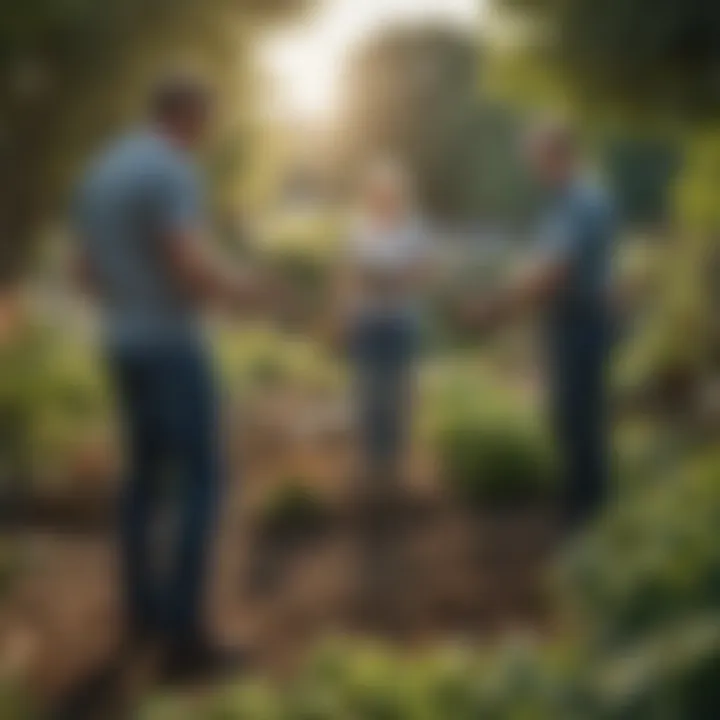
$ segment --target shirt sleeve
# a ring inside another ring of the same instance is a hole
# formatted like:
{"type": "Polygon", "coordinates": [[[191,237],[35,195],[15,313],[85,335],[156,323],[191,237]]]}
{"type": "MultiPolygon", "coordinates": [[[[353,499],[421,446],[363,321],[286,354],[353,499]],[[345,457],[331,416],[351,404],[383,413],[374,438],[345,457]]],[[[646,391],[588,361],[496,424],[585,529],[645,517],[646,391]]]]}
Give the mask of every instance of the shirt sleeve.
{"type": "Polygon", "coordinates": [[[196,229],[201,225],[203,218],[203,204],[199,178],[192,169],[184,167],[173,167],[165,169],[160,175],[154,194],[154,212],[156,227],[159,233],[165,236],[172,236],[181,232],[196,229]]]}
{"type": "Polygon", "coordinates": [[[568,208],[561,212],[557,212],[544,223],[540,230],[537,246],[537,254],[542,261],[549,262],[570,262],[578,253],[581,234],[578,227],[578,223],[575,212],[568,208]]]}

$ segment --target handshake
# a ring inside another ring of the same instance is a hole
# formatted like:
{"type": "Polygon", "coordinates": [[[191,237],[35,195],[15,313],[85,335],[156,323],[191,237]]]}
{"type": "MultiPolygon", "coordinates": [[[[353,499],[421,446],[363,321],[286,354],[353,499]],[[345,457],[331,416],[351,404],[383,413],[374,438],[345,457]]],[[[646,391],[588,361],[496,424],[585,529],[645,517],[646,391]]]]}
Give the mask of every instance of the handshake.
{"type": "Polygon", "coordinates": [[[276,272],[262,268],[253,268],[240,272],[235,271],[229,274],[226,282],[225,305],[233,315],[240,316],[261,314],[274,317],[281,316],[286,313],[287,309],[295,306],[297,291],[283,278],[276,272]]]}
{"type": "Polygon", "coordinates": [[[488,295],[481,296],[465,296],[453,302],[449,309],[448,318],[451,325],[457,330],[483,335],[493,332],[501,325],[504,319],[505,309],[501,298],[495,295],[488,295]]]}

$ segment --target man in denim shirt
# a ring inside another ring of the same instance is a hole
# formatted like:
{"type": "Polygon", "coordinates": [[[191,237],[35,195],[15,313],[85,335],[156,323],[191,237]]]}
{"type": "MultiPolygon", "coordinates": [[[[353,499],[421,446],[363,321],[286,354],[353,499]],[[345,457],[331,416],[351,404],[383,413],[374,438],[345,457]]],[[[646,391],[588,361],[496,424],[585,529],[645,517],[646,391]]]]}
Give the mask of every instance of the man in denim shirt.
{"type": "Polygon", "coordinates": [[[536,309],[543,313],[548,367],[548,382],[553,427],[563,474],[563,515],[568,527],[572,529],[591,519],[601,507],[607,491],[607,396],[606,373],[610,342],[610,302],[609,291],[612,253],[616,228],[614,205],[604,190],[584,174],[577,142],[571,129],[560,122],[548,122],[537,126],[529,136],[526,150],[529,167],[546,191],[547,201],[533,260],[526,272],[493,297],[470,308],[468,321],[483,328],[536,309]]]}
{"type": "Polygon", "coordinates": [[[208,641],[201,616],[221,479],[217,397],[209,356],[197,316],[206,301],[233,306],[250,298],[256,290],[245,277],[214,255],[206,241],[202,182],[190,152],[201,143],[210,119],[211,99],[202,81],[179,75],[159,82],[151,98],[147,124],[115,141],[92,162],[81,183],[76,200],[74,224],[79,243],[79,271],[100,306],[104,317],[104,344],[124,424],[128,474],[122,506],[122,583],[128,630],[134,640],[160,640],[166,647],[170,673],[193,672],[221,660],[223,654],[208,641]],[[168,567],[158,568],[152,538],[166,481],[178,506],[179,529],[168,554],[168,567]]]}

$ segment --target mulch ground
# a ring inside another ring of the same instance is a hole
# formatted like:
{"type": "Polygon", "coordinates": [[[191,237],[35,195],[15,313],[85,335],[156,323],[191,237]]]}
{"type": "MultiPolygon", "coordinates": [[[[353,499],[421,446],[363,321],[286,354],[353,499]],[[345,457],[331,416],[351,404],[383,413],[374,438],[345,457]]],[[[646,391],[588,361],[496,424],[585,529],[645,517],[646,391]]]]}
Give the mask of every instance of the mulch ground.
{"type": "MultiPolygon", "coordinates": [[[[508,629],[526,628],[543,632],[553,622],[548,610],[546,571],[556,540],[551,514],[541,509],[481,515],[468,513],[440,493],[425,462],[419,460],[408,474],[410,478],[381,513],[372,503],[359,502],[349,469],[348,454],[343,450],[279,455],[266,447],[246,455],[244,475],[232,483],[223,508],[212,591],[208,603],[209,625],[223,642],[247,645],[254,669],[281,674],[292,672],[318,641],[330,634],[376,634],[411,648],[447,639],[484,640],[508,629]],[[316,479],[318,490],[327,499],[328,515],[320,526],[293,532],[268,532],[258,521],[258,509],[269,488],[285,471],[279,463],[316,479]]],[[[24,567],[0,608],[0,662],[7,672],[19,668],[37,694],[51,702],[106,658],[120,638],[120,623],[113,531],[109,524],[83,523],[82,532],[69,521],[65,527],[27,527],[13,532],[12,542],[20,549],[24,567]]]]}

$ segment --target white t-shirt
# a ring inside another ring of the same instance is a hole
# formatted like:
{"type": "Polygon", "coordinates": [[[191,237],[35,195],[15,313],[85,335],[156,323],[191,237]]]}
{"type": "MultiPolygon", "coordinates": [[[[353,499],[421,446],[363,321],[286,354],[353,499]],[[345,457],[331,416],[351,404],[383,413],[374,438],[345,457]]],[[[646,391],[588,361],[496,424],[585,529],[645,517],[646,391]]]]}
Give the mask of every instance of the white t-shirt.
{"type": "Polygon", "coordinates": [[[408,275],[428,262],[431,256],[431,245],[428,230],[418,218],[412,218],[394,227],[383,227],[366,220],[359,222],[349,238],[346,256],[349,268],[357,280],[352,306],[358,313],[394,313],[416,308],[418,290],[415,284],[407,281],[408,275]]]}

